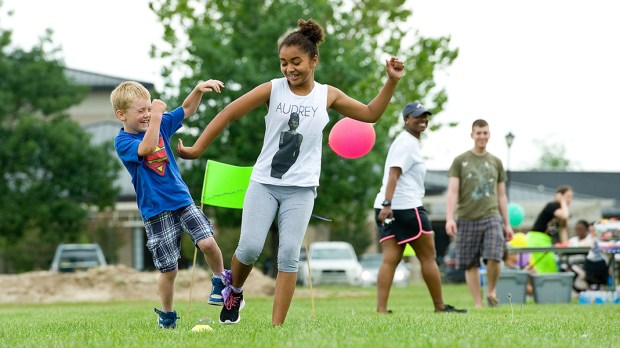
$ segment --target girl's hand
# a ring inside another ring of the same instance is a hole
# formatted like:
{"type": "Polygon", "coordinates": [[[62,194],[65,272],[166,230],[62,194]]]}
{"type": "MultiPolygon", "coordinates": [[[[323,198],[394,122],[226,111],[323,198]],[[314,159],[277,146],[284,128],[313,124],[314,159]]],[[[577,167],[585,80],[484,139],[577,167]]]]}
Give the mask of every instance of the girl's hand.
{"type": "Polygon", "coordinates": [[[197,154],[193,151],[193,147],[185,147],[181,139],[178,140],[177,149],[177,154],[178,154],[180,158],[187,159],[195,159],[199,157],[199,154],[197,154]]]}
{"type": "Polygon", "coordinates": [[[388,60],[386,60],[386,70],[388,75],[390,79],[393,79],[398,81],[402,76],[404,73],[404,63],[400,61],[397,57],[392,57],[388,60]]]}

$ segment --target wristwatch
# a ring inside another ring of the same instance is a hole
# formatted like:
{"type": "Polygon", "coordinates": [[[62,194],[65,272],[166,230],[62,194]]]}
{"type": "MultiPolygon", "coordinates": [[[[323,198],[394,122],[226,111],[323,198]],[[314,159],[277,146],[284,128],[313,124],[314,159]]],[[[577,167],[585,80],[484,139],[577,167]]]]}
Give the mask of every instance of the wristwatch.
{"type": "Polygon", "coordinates": [[[385,199],[387,200],[385,200],[380,204],[385,207],[386,206],[391,206],[391,200],[385,199]]]}

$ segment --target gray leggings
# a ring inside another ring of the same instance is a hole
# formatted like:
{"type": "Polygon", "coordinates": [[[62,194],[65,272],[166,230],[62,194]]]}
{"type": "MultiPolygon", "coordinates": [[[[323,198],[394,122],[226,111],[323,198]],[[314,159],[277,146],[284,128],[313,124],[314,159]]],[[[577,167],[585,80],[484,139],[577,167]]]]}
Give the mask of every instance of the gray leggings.
{"type": "Polygon", "coordinates": [[[243,206],[241,232],[239,243],[235,253],[237,260],[246,265],[251,265],[257,260],[264,246],[269,229],[277,212],[278,216],[279,244],[278,251],[278,270],[284,272],[297,272],[300,251],[305,233],[312,213],[316,192],[314,187],[279,186],[263,184],[251,181],[247,190],[243,206]]]}

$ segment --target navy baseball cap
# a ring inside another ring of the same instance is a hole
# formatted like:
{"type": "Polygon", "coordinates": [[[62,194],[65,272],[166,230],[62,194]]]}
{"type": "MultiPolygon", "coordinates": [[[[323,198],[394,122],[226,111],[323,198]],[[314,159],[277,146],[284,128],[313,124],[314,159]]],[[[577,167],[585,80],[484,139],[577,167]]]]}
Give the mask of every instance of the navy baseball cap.
{"type": "Polygon", "coordinates": [[[405,117],[411,115],[414,117],[419,117],[427,113],[432,116],[432,113],[425,108],[421,103],[417,102],[410,102],[404,107],[403,112],[403,117],[405,117]]]}

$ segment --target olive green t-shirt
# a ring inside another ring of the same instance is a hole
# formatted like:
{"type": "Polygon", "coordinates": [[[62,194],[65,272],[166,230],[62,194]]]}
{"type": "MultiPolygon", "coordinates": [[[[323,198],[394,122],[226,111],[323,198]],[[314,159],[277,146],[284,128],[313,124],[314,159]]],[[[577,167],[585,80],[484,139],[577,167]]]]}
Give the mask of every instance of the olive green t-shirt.
{"type": "Polygon", "coordinates": [[[457,207],[457,214],[459,219],[470,220],[479,220],[491,216],[500,215],[499,210],[497,184],[506,180],[506,175],[501,160],[488,152],[484,155],[475,155],[472,151],[468,151],[455,158],[448,172],[448,177],[455,177],[459,179],[459,189],[457,207]]]}

